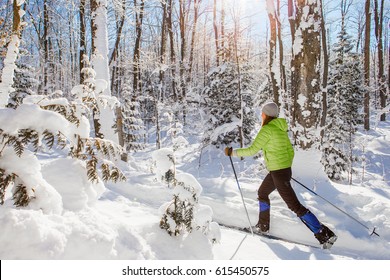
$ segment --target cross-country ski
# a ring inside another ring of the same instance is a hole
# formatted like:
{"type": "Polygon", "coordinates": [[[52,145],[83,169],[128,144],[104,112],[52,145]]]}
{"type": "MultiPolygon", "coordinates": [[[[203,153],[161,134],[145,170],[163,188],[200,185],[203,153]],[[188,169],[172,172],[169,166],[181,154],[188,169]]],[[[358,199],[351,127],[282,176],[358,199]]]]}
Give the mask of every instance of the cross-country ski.
{"type": "Polygon", "coordinates": [[[333,244],[329,246],[324,245],[327,247],[306,243],[305,243],[277,236],[270,233],[262,233],[253,228],[252,232],[248,227],[241,227],[225,225],[220,224],[221,227],[233,230],[240,231],[246,234],[252,234],[260,237],[264,240],[268,240],[267,239],[276,241],[281,242],[285,242],[293,244],[302,246],[306,246],[310,248],[321,249],[330,249],[333,244]]]}

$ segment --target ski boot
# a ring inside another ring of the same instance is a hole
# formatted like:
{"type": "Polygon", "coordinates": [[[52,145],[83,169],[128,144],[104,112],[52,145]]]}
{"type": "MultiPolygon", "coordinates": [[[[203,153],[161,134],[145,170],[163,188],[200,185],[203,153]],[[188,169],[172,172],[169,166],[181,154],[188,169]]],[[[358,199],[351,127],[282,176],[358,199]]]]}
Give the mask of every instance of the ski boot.
{"type": "Polygon", "coordinates": [[[253,231],[262,234],[267,234],[269,233],[270,215],[270,207],[269,203],[261,201],[259,201],[259,216],[258,223],[253,227],[253,231]]]}
{"type": "Polygon", "coordinates": [[[327,227],[324,225],[322,225],[321,229],[318,233],[314,234],[316,238],[322,245],[323,249],[330,249],[336,241],[337,240],[337,236],[327,227]]]}
{"type": "Polygon", "coordinates": [[[261,234],[267,235],[269,232],[269,225],[265,224],[262,224],[258,223],[253,227],[253,231],[261,234]]]}

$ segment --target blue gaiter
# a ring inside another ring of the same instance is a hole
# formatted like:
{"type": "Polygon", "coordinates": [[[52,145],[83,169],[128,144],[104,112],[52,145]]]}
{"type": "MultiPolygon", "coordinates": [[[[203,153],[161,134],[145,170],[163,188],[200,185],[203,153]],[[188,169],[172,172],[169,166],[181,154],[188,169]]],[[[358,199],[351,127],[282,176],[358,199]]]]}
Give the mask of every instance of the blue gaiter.
{"type": "Polygon", "coordinates": [[[317,234],[321,229],[321,224],[314,214],[312,214],[309,210],[307,213],[300,217],[300,218],[305,225],[315,234],[317,234]]]}
{"type": "Polygon", "coordinates": [[[266,211],[270,209],[270,205],[269,204],[265,202],[259,201],[259,212],[261,212],[266,211]]]}

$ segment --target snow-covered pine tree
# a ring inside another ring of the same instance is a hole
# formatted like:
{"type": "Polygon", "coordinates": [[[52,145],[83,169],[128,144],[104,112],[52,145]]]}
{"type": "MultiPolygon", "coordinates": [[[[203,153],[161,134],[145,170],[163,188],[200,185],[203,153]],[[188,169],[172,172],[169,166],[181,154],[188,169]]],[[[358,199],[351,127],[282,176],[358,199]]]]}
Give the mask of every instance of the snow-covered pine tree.
{"type": "Polygon", "coordinates": [[[190,232],[194,229],[192,224],[194,217],[194,207],[198,200],[198,195],[197,191],[189,186],[186,186],[183,182],[179,182],[174,189],[174,193],[172,201],[165,205],[164,206],[165,210],[160,223],[160,227],[165,230],[171,235],[177,236],[182,234],[186,232],[190,232]]]}
{"type": "Polygon", "coordinates": [[[199,231],[206,235],[210,241],[214,243],[220,241],[220,232],[218,224],[212,221],[212,215],[213,213],[211,207],[199,204],[199,198],[202,191],[202,187],[192,174],[184,173],[177,174],[175,187],[173,190],[173,199],[160,207],[162,215],[160,222],[160,228],[164,229],[172,236],[186,235],[194,231],[199,231]]]}
{"type": "Polygon", "coordinates": [[[43,179],[35,180],[36,176],[40,177],[40,164],[35,154],[43,146],[50,150],[56,147],[66,149],[71,157],[84,163],[88,179],[92,182],[97,182],[101,179],[105,181],[116,181],[126,179],[123,174],[110,159],[117,159],[122,153],[122,149],[115,143],[109,140],[90,137],[90,128],[88,118],[92,112],[99,110],[97,104],[108,100],[95,95],[96,88],[103,88],[105,84],[95,78],[95,72],[90,67],[86,56],[83,72],[85,76],[84,84],[76,86],[71,90],[76,99],[71,103],[64,98],[50,99],[44,96],[33,96],[26,97],[23,104],[15,109],[0,109],[0,118],[1,122],[0,133],[0,140],[3,144],[0,153],[0,175],[2,179],[0,183],[0,203],[3,203],[7,188],[13,185],[13,198],[16,206],[27,206],[34,199],[40,195],[44,197],[49,193],[54,193],[43,179]],[[19,169],[15,170],[15,166],[35,166],[35,172],[39,175],[21,174],[19,169]],[[32,115],[26,120],[27,115],[32,115]],[[10,121],[6,121],[9,117],[10,121]]]}
{"type": "Polygon", "coordinates": [[[363,105],[363,100],[364,90],[362,87],[361,59],[359,55],[352,52],[353,47],[350,36],[346,32],[344,25],[342,25],[342,29],[338,36],[338,41],[333,48],[333,58],[330,63],[330,71],[328,87],[328,113],[322,147],[322,162],[329,179],[340,180],[345,179],[348,174],[352,175],[352,165],[354,160],[352,151],[354,138],[353,138],[357,125],[362,122],[362,116],[359,112],[363,105]]]}
{"type": "Polygon", "coordinates": [[[155,171],[157,179],[158,180],[168,184],[168,188],[171,184],[172,187],[175,183],[176,169],[176,162],[173,149],[168,148],[162,148],[157,150],[152,153],[153,163],[153,167],[151,168],[155,171]]]}
{"type": "MultiPolygon", "coordinates": [[[[23,98],[29,95],[35,95],[35,89],[37,89],[39,82],[34,76],[34,68],[27,64],[21,62],[17,64],[17,68],[15,69],[14,86],[15,91],[10,94],[10,96],[7,107],[15,108],[19,105],[22,104],[23,98]]],[[[19,51],[22,53],[22,50],[19,51]]]]}
{"type": "Polygon", "coordinates": [[[12,190],[14,203],[17,206],[28,206],[32,200],[38,199],[37,208],[44,208],[41,204],[48,204],[44,200],[55,201],[59,199],[53,199],[56,195],[42,178],[40,164],[36,152],[43,147],[50,150],[57,147],[68,151],[68,155],[76,160],[84,163],[88,179],[92,182],[97,182],[101,179],[105,181],[116,181],[126,179],[123,174],[110,159],[119,159],[122,152],[121,148],[113,142],[108,140],[90,137],[89,122],[80,111],[80,104],[70,104],[65,98],[60,98],[51,100],[43,96],[30,96],[24,99],[24,103],[15,109],[9,108],[0,109],[0,143],[2,143],[0,150],[0,204],[4,203],[7,188],[14,186],[12,190]],[[24,173],[24,169],[29,170],[24,173]]]}
{"type": "Polygon", "coordinates": [[[159,68],[155,69],[153,57],[150,57],[150,54],[145,54],[145,57],[143,61],[145,64],[145,69],[142,69],[141,76],[142,86],[142,94],[136,97],[140,105],[140,110],[141,118],[143,121],[147,135],[146,136],[147,138],[151,137],[156,143],[157,149],[161,148],[161,136],[160,111],[163,106],[161,102],[164,98],[164,85],[160,82],[159,75],[160,71],[159,68]],[[149,135],[150,127],[155,127],[154,132],[155,130],[155,136],[149,135]]]}
{"type": "Polygon", "coordinates": [[[251,139],[250,135],[255,123],[253,99],[255,90],[254,83],[255,79],[252,75],[251,67],[248,63],[240,66],[240,75],[239,77],[237,64],[229,61],[226,61],[221,65],[212,69],[208,75],[208,81],[204,91],[206,104],[206,108],[208,115],[208,119],[205,125],[206,131],[205,143],[210,143],[218,147],[221,145],[229,145],[232,143],[239,143],[248,144],[251,139]],[[242,135],[239,134],[242,127],[242,135]],[[242,100],[239,99],[242,95],[242,100]],[[239,92],[241,89],[241,95],[239,92]]]}
{"type": "MultiPolygon", "coordinates": [[[[188,141],[186,139],[183,135],[183,129],[184,125],[183,125],[181,120],[185,121],[184,120],[184,112],[182,115],[181,112],[183,107],[182,102],[166,101],[165,104],[170,104],[169,106],[165,106],[160,108],[161,122],[161,129],[162,135],[166,135],[162,142],[165,147],[171,147],[176,153],[180,148],[184,148],[188,145],[188,141]],[[183,118],[178,117],[181,115],[183,118]]],[[[188,115],[189,111],[186,111],[186,115],[188,115]]]]}
{"type": "Polygon", "coordinates": [[[82,113],[93,120],[94,130],[95,136],[98,138],[102,138],[105,136],[100,133],[100,129],[101,123],[99,120],[100,111],[102,107],[111,107],[112,110],[118,103],[117,99],[108,95],[102,94],[100,93],[106,88],[107,84],[105,80],[101,79],[96,79],[96,71],[92,67],[90,62],[88,56],[84,55],[83,62],[84,67],[81,71],[84,77],[83,83],[74,87],[71,92],[74,97],[79,104],[83,104],[84,106],[82,113]]]}
{"type": "Polygon", "coordinates": [[[122,103],[121,107],[122,115],[124,143],[124,148],[125,146],[127,152],[140,150],[144,148],[144,144],[140,140],[145,137],[145,130],[143,122],[141,118],[140,111],[140,105],[138,101],[137,102],[137,97],[132,94],[132,90],[130,85],[126,81],[122,88],[122,103]]]}

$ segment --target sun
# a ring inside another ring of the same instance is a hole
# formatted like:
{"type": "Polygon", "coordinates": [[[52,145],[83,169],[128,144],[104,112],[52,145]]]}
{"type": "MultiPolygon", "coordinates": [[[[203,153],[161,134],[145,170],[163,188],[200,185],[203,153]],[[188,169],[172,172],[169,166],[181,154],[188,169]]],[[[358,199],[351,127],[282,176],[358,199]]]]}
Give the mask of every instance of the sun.
{"type": "Polygon", "coordinates": [[[266,0],[222,0],[224,3],[225,9],[230,10],[228,9],[235,10],[240,10],[242,14],[243,13],[248,15],[249,14],[253,13],[253,11],[256,11],[261,9],[265,9],[265,6],[266,0]]]}
{"type": "MultiPolygon", "coordinates": [[[[260,21],[267,17],[266,0],[217,0],[217,4],[220,9],[223,2],[223,8],[227,16],[231,15],[230,16],[234,18],[240,18],[243,20],[254,22],[260,21]]],[[[211,1],[213,0],[208,0],[211,1]]]]}

